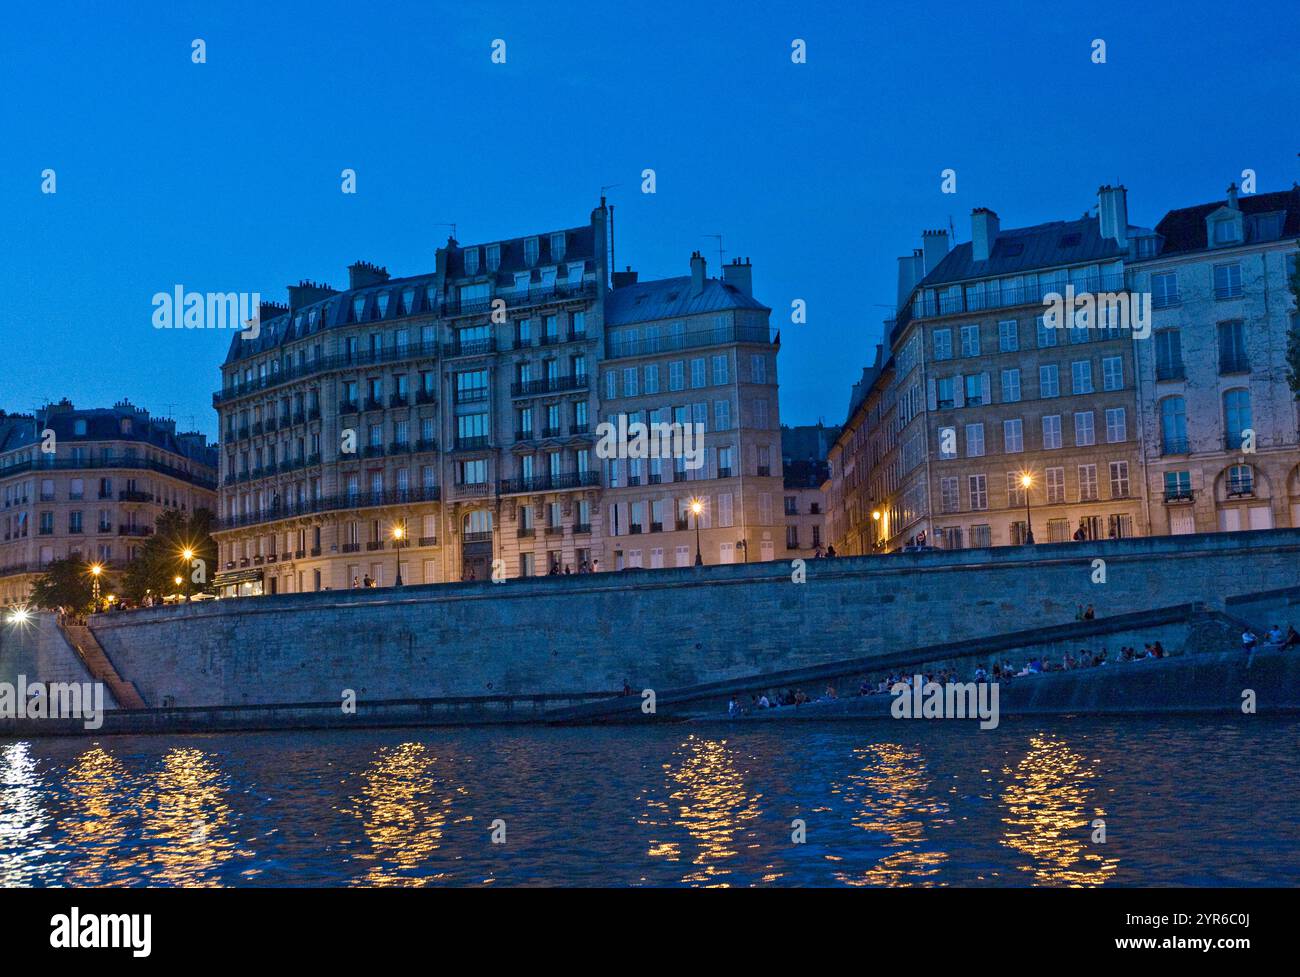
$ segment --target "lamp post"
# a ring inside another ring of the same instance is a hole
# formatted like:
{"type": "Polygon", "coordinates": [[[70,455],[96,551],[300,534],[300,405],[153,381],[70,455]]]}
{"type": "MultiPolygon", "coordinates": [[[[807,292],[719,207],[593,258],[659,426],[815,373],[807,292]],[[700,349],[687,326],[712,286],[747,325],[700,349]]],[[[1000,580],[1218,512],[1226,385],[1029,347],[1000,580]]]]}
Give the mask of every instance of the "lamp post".
{"type": "Polygon", "coordinates": [[[873,510],[871,514],[872,520],[875,525],[874,530],[873,550],[879,548],[881,544],[879,523],[881,519],[881,514],[880,510],[873,510]]]}
{"type": "Polygon", "coordinates": [[[1026,528],[1025,545],[1031,545],[1035,543],[1032,526],[1030,507],[1030,497],[1029,493],[1033,483],[1033,477],[1029,472],[1022,473],[1020,481],[1025,494],[1026,518],[1026,528]]]}
{"type": "Polygon", "coordinates": [[[395,581],[395,586],[399,587],[403,586],[400,563],[400,550],[405,534],[405,530],[403,525],[399,523],[394,525],[391,533],[397,555],[396,559],[397,563],[395,581]]]}
{"type": "Polygon", "coordinates": [[[100,578],[104,569],[101,564],[96,563],[90,566],[90,572],[92,576],[92,611],[96,613],[98,612],[100,596],[100,578]]]}
{"type": "MultiPolygon", "coordinates": [[[[185,573],[187,581],[189,578],[189,574],[194,556],[194,550],[189,547],[184,547],[181,552],[181,557],[184,562],[185,573]]],[[[184,593],[188,601],[189,593],[189,588],[187,583],[184,593]]]]}
{"type": "Polygon", "coordinates": [[[744,539],[739,539],[736,545],[743,555],[743,561],[747,564],[747,541],[744,539]]]}
{"type": "Polygon", "coordinates": [[[697,548],[694,565],[699,566],[703,565],[700,542],[700,516],[703,510],[703,503],[698,499],[692,499],[689,507],[690,511],[695,517],[695,525],[697,548]]]}

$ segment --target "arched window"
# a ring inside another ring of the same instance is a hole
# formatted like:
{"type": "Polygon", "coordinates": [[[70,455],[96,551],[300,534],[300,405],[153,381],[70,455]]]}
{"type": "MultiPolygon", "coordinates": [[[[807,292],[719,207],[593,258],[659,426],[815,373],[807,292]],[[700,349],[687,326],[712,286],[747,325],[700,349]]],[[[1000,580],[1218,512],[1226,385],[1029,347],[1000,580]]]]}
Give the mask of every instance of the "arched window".
{"type": "Polygon", "coordinates": [[[1162,453],[1167,455],[1174,454],[1185,454],[1188,450],[1185,402],[1183,397],[1168,397],[1161,401],[1162,453]]]}
{"type": "Polygon", "coordinates": [[[465,533],[483,533],[492,531],[492,514],[486,510],[476,510],[466,515],[463,522],[463,529],[465,533]]]}
{"type": "Polygon", "coordinates": [[[1246,435],[1253,427],[1252,415],[1249,391],[1242,388],[1227,391],[1223,396],[1224,412],[1225,438],[1227,450],[1239,450],[1246,435]]]}
{"type": "Polygon", "coordinates": [[[1227,472],[1226,490],[1229,497],[1254,495],[1253,469],[1251,465],[1232,465],[1227,472]]]}

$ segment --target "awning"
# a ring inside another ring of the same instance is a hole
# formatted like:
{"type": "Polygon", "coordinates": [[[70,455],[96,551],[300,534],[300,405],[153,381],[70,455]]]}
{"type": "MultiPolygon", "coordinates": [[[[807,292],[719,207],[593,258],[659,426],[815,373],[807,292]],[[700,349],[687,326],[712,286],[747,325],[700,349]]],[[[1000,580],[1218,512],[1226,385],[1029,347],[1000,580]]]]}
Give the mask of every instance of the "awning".
{"type": "Polygon", "coordinates": [[[213,585],[219,587],[254,582],[262,582],[265,573],[262,568],[236,570],[218,572],[214,578],[213,585]]]}

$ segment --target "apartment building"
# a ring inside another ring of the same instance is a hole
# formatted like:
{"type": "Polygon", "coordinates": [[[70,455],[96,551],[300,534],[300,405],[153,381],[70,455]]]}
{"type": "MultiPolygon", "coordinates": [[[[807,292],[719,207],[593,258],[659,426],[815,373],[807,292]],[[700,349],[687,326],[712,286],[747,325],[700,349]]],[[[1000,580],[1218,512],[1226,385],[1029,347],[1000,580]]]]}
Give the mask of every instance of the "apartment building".
{"type": "Polygon", "coordinates": [[[66,399],[46,405],[33,414],[0,414],[0,605],[25,602],[35,579],[55,560],[77,556],[119,570],[136,557],[142,541],[153,533],[157,517],[169,509],[188,513],[200,508],[215,510],[217,455],[202,433],[177,433],[174,420],[158,418],[124,400],[109,408],[79,409],[66,399]]]}
{"type": "Polygon", "coordinates": [[[852,486],[833,485],[837,536],[848,552],[891,550],[909,546],[966,547],[1015,544],[1036,541],[1118,537],[1145,533],[1133,339],[1116,314],[1097,322],[1069,318],[1057,326],[1045,317],[1045,297],[1072,286],[1078,294],[1121,293],[1125,286],[1125,265],[1151,231],[1129,226],[1124,187],[1101,187],[1095,216],[1004,230],[995,212],[979,207],[971,215],[971,241],[949,249],[948,231],[925,231],[922,248],[899,260],[899,314],[887,325],[891,355],[844,428],[831,470],[841,484],[852,461],[852,486]]]}
{"type": "Polygon", "coordinates": [[[778,507],[782,496],[781,451],[777,366],[778,340],[769,327],[770,310],[752,297],[752,264],[738,259],[724,266],[722,279],[708,278],[706,260],[697,252],[690,258],[690,275],[641,283],[630,269],[614,274],[614,288],[606,300],[600,396],[601,419],[615,425],[623,415],[631,423],[688,426],[704,435],[699,457],[605,458],[604,463],[605,567],[691,566],[698,549],[705,564],[766,561],[786,556],[784,524],[778,507]],[[701,503],[698,517],[691,510],[693,501],[701,503]]]}
{"type": "Polygon", "coordinates": [[[815,556],[829,544],[826,534],[828,469],[827,457],[840,432],[839,427],[828,427],[819,422],[815,425],[804,425],[782,428],[783,498],[787,551],[789,555],[815,556]]]}
{"type": "Polygon", "coordinates": [[[1145,495],[1151,532],[1176,534],[1300,525],[1300,420],[1296,396],[1287,383],[1287,335],[1297,328],[1296,307],[1290,285],[1300,246],[1300,187],[1275,193],[1240,194],[1234,183],[1224,199],[1170,211],[1156,226],[1152,245],[1131,267],[1131,288],[1153,295],[1153,333],[1150,341],[1135,343],[1139,370],[1139,431],[1148,461],[1145,495]]]}
{"type": "Polygon", "coordinates": [[[756,552],[775,552],[780,523],[762,518],[771,462],[742,433],[765,432],[776,441],[775,343],[748,341],[756,316],[766,324],[766,310],[747,294],[748,265],[737,266],[726,282],[706,278],[702,259],[688,278],[642,283],[624,272],[611,292],[612,210],[602,202],[584,226],[465,247],[453,239],[437,251],[434,273],[392,280],[385,269],[361,261],[351,266],[345,292],[306,281],[290,288],[288,306],[265,306],[257,338],[234,338],[215,400],[222,431],[218,585],[228,596],[345,588],[370,580],[381,586],[536,575],[592,567],[678,565],[687,533],[678,530],[680,502],[665,488],[678,474],[596,456],[598,418],[625,413],[676,419],[706,409],[710,466],[690,487],[709,502],[703,530],[713,560],[724,559],[753,526],[756,552]],[[698,385],[695,360],[708,356],[703,383],[698,385]],[[760,367],[744,356],[760,349],[769,357],[760,367]],[[752,452],[751,469],[742,475],[741,447],[752,452]]]}

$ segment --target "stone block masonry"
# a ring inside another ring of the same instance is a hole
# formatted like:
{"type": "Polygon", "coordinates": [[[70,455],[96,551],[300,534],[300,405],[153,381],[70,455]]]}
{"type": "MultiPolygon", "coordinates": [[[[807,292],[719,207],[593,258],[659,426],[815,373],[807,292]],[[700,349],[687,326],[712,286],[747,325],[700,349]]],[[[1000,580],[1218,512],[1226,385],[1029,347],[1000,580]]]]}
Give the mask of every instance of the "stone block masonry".
{"type": "Polygon", "coordinates": [[[1093,604],[1099,617],[1198,601],[1222,610],[1225,597],[1300,584],[1300,530],[1274,530],[807,561],[807,582],[794,584],[789,561],[619,573],[248,598],[98,617],[92,630],[125,679],[134,683],[149,706],[232,705],[334,701],[350,688],[362,699],[590,692],[620,689],[625,679],[635,688],[671,688],[1073,621],[1078,605],[1093,604]],[[1106,583],[1093,583],[1095,558],[1105,560],[1106,583]]]}

